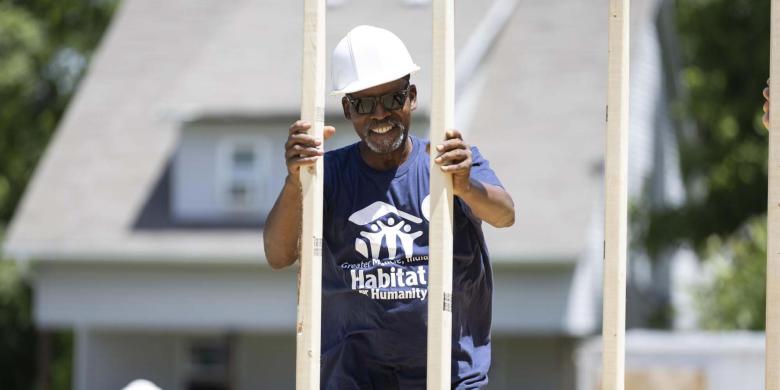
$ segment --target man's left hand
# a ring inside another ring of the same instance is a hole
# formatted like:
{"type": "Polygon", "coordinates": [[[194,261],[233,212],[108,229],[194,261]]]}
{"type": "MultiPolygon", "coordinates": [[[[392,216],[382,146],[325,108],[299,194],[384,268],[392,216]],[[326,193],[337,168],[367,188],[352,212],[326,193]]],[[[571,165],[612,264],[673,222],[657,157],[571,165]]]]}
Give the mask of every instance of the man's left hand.
{"type": "Polygon", "coordinates": [[[443,143],[436,146],[436,150],[437,156],[434,161],[438,164],[443,172],[452,174],[453,190],[453,194],[457,196],[466,193],[471,189],[470,178],[470,173],[472,162],[472,153],[470,147],[463,141],[461,133],[453,129],[446,132],[446,139],[443,143]]]}

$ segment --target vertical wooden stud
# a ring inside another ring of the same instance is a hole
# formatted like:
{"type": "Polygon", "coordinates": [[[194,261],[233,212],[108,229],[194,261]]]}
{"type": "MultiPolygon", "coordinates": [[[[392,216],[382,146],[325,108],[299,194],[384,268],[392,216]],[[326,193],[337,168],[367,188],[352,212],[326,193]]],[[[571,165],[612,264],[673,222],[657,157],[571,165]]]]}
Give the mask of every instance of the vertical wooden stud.
{"type": "MultiPolygon", "coordinates": [[[[300,267],[298,277],[298,295],[296,337],[296,390],[319,390],[320,373],[321,283],[322,249],[323,177],[324,171],[323,159],[319,158],[315,164],[300,171],[303,196],[303,216],[300,246],[300,267]]],[[[325,85],[325,48],[325,24],[326,0],[304,0],[301,119],[312,123],[309,133],[323,141],[325,85]]]]}
{"type": "Polygon", "coordinates": [[[452,253],[453,199],[451,175],[443,173],[434,161],[437,154],[433,147],[445,140],[446,130],[453,128],[454,116],[454,0],[433,0],[433,60],[432,99],[430,141],[431,145],[430,160],[430,207],[429,248],[427,375],[427,388],[439,390],[451,388],[451,343],[452,321],[452,253]]]}
{"type": "MultiPolygon", "coordinates": [[[[769,156],[768,163],[768,200],[767,221],[768,225],[767,264],[766,329],[766,390],[780,390],[780,120],[775,120],[780,112],[780,99],[775,98],[770,100],[769,156]]],[[[780,21],[780,0],[772,0],[771,5],[770,67],[770,89],[776,96],[780,86],[780,21]]]]}
{"type": "Polygon", "coordinates": [[[607,127],[605,157],[605,229],[603,287],[603,327],[602,386],[603,390],[624,390],[624,385],[626,280],[627,244],[627,177],[629,98],[629,31],[630,13],[629,0],[610,0],[609,11],[609,43],[607,111],[607,127]]]}

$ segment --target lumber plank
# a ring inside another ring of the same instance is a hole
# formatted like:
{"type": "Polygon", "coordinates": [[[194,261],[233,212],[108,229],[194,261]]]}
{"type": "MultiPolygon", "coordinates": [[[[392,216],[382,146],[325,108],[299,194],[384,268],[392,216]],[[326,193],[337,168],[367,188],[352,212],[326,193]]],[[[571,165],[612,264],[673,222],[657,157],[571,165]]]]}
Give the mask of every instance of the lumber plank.
{"type": "MultiPolygon", "coordinates": [[[[767,261],[766,330],[766,390],[780,390],[780,217],[780,121],[774,119],[780,112],[780,99],[775,98],[770,100],[770,116],[768,174],[768,199],[767,222],[768,226],[767,261]]],[[[770,66],[770,89],[776,96],[780,86],[780,0],[772,0],[771,7],[770,66]]]]}
{"type": "Polygon", "coordinates": [[[605,231],[603,275],[602,386],[604,390],[624,390],[624,361],[627,242],[627,177],[629,102],[629,21],[630,9],[629,0],[610,0],[609,8],[607,122],[605,157],[605,231]]]}
{"type": "MultiPolygon", "coordinates": [[[[324,170],[323,159],[319,158],[314,165],[301,170],[301,177],[303,201],[302,229],[300,239],[300,266],[298,276],[298,291],[296,337],[296,390],[316,390],[320,389],[321,286],[322,246],[323,178],[324,170]]],[[[304,0],[301,113],[301,119],[312,123],[309,133],[323,141],[326,65],[325,24],[326,0],[304,0]]]]}
{"type": "Polygon", "coordinates": [[[452,253],[453,199],[451,175],[443,173],[434,161],[436,154],[434,147],[445,139],[446,130],[454,127],[454,0],[433,0],[433,40],[432,99],[430,139],[431,146],[430,159],[430,201],[428,311],[427,354],[427,389],[451,389],[451,344],[452,322],[452,253]]]}

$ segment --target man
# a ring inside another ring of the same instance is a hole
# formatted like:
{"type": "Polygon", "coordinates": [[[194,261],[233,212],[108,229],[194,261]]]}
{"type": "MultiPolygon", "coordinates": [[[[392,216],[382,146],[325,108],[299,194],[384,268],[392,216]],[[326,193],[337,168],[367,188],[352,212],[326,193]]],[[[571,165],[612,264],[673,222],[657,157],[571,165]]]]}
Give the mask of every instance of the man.
{"type": "MultiPolygon", "coordinates": [[[[331,62],[335,93],[342,94],[343,115],[352,123],[360,142],[325,154],[323,231],[322,362],[321,384],[323,389],[425,389],[426,374],[429,158],[427,153],[437,153],[436,168],[452,175],[454,199],[452,388],[473,389],[485,386],[490,362],[490,337],[492,272],[481,228],[481,220],[500,228],[514,224],[514,204],[477,148],[470,148],[455,129],[447,132],[447,140],[430,151],[426,142],[409,135],[411,113],[417,106],[417,87],[410,83],[410,74],[418,70],[402,41],[391,32],[371,26],[357,26],[335,48],[331,62]]],[[[311,124],[298,121],[291,126],[285,149],[288,174],[283,188],[267,220],[264,235],[266,258],[274,269],[290,266],[297,258],[302,214],[299,170],[324,155],[321,141],[305,133],[311,124]]],[[[325,127],[326,139],[336,131],[333,127],[325,127]]]]}

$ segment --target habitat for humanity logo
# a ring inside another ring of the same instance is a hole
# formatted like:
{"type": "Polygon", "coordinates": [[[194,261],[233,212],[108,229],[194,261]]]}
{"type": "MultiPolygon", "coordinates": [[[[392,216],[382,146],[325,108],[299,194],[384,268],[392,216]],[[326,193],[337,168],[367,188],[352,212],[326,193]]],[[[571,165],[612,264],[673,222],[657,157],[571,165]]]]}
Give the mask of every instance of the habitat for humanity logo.
{"type": "Polygon", "coordinates": [[[420,218],[404,212],[385,202],[378,201],[352,214],[349,218],[350,222],[362,226],[365,230],[360,232],[360,237],[355,238],[355,250],[365,258],[379,262],[383,241],[387,250],[387,259],[395,259],[399,242],[404,257],[409,260],[413,255],[414,240],[422,235],[422,231],[413,229],[412,224],[419,225],[424,221],[420,218]]]}
{"type": "MultiPolygon", "coordinates": [[[[350,270],[352,289],[373,299],[387,300],[404,299],[425,299],[427,295],[426,268],[420,264],[416,267],[402,266],[413,262],[427,260],[427,256],[414,256],[414,241],[423,235],[423,219],[400,210],[385,202],[378,201],[350,215],[349,221],[362,227],[355,241],[355,251],[366,259],[367,267],[360,267],[350,270]]],[[[427,196],[421,206],[424,217],[428,219],[427,207],[429,202],[427,196]]]]}

